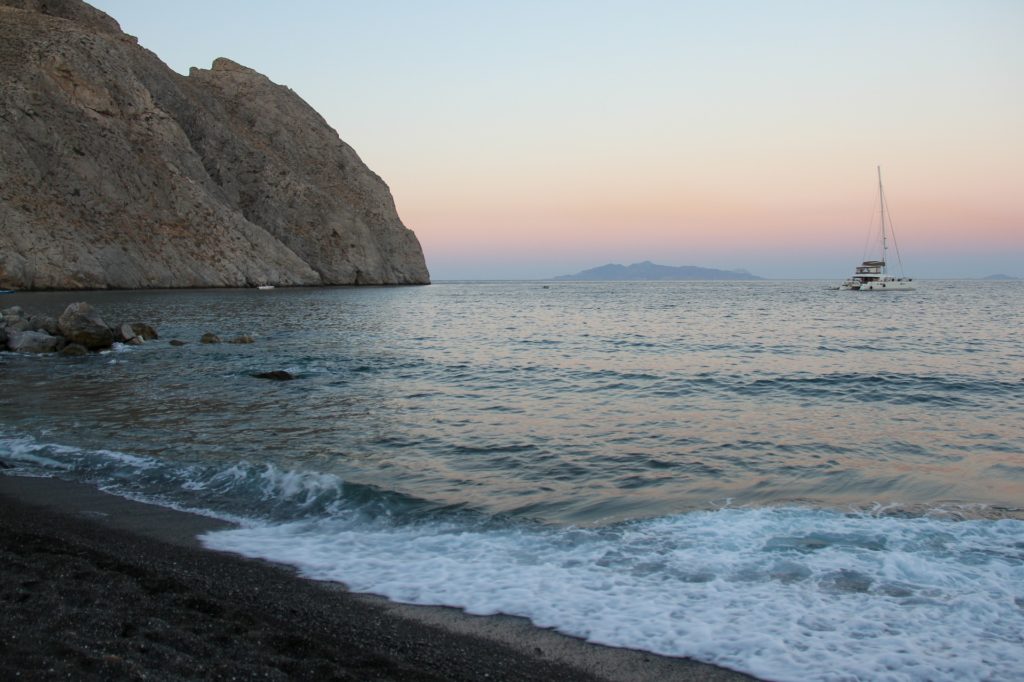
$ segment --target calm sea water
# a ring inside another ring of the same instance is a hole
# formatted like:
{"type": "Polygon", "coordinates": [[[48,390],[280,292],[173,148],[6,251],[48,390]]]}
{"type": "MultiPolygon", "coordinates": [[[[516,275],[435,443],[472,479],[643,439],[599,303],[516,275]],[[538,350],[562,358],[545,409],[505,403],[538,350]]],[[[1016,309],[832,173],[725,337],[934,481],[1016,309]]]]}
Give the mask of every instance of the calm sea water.
{"type": "Polygon", "coordinates": [[[243,528],[205,536],[208,546],[297,565],[303,573],[402,601],[459,606],[473,613],[510,613],[598,642],[696,658],[775,679],[1016,679],[1024,669],[1024,283],[926,282],[915,292],[884,294],[829,291],[824,282],[564,283],[441,283],[430,287],[7,295],[0,303],[56,314],[71,300],[89,300],[109,322],[144,320],[159,328],[162,340],[86,358],[0,355],[0,458],[24,472],[91,481],[115,492],[241,520],[243,528]],[[253,345],[199,345],[205,331],[255,336],[253,345]],[[298,375],[291,383],[255,379],[252,374],[278,368],[298,375]]]}

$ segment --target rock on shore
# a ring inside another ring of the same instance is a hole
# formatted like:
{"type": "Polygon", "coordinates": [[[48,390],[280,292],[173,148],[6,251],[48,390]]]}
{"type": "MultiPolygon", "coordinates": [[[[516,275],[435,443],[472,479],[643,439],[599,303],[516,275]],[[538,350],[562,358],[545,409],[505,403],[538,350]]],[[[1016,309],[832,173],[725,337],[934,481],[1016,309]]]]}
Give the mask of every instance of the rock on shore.
{"type": "Polygon", "coordinates": [[[210,70],[193,68],[187,78],[176,73],[122,31],[115,20],[78,0],[0,0],[0,289],[128,288],[348,284],[424,284],[430,280],[418,239],[400,220],[388,187],[308,104],[286,87],[228,59],[217,59],[210,70]]]}

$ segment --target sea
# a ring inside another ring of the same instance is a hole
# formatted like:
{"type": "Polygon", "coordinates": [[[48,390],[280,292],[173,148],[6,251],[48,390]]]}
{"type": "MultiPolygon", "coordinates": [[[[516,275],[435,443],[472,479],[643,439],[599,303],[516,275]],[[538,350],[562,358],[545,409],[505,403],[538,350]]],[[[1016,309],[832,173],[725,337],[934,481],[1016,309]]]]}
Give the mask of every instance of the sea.
{"type": "Polygon", "coordinates": [[[57,315],[69,301],[88,300],[108,322],[145,321],[158,329],[161,339],[81,358],[0,353],[0,457],[10,473],[80,480],[120,495],[236,521],[239,526],[201,536],[207,547],[295,566],[302,575],[406,603],[453,606],[474,614],[510,614],[588,641],[704,661],[772,680],[1014,680],[1024,678],[1024,282],[922,281],[914,292],[880,293],[835,291],[819,281],[555,282],[442,282],[429,286],[12,294],[0,297],[0,305],[57,315]],[[203,333],[254,336],[253,344],[199,344],[203,333]],[[293,373],[291,382],[253,376],[273,369],[293,373]]]}

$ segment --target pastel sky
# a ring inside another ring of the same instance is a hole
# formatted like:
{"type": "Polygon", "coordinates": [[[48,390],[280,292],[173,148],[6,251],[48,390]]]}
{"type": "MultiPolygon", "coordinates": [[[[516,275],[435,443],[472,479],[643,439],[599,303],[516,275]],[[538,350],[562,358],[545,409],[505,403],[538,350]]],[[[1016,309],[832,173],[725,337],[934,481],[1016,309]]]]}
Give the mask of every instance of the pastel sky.
{"type": "Polygon", "coordinates": [[[1024,276],[1024,4],[1021,0],[755,1],[473,1],[187,0],[93,0],[141,42],[181,74],[223,56],[253,68],[304,97],[391,187],[402,219],[421,239],[433,279],[545,278],[608,263],[641,261],[747,270],[766,277],[842,279],[861,260],[877,206],[876,166],[880,164],[906,272],[917,277],[969,277],[1000,273],[1024,276]]]}

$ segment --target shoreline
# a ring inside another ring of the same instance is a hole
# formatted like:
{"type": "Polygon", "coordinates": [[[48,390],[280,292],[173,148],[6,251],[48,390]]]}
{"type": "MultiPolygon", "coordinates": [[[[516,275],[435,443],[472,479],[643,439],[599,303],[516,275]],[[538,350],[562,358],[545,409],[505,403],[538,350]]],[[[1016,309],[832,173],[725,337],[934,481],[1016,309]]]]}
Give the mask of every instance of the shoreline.
{"type": "Polygon", "coordinates": [[[268,676],[275,679],[530,680],[748,680],[755,679],[711,664],[594,644],[532,625],[527,619],[509,616],[473,616],[454,608],[399,604],[378,596],[348,592],[341,584],[303,579],[290,567],[202,548],[198,534],[234,526],[230,522],[118,497],[82,483],[0,474],[0,631],[14,633],[0,642],[0,671],[9,676],[104,678],[114,677],[176,679],[268,676]]]}

